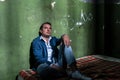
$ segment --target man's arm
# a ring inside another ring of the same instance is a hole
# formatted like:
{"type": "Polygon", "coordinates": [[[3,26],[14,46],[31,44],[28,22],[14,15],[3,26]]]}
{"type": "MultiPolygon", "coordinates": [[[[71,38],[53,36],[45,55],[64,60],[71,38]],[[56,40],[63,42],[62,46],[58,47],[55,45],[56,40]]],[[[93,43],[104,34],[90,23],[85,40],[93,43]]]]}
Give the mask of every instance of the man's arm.
{"type": "Polygon", "coordinates": [[[65,35],[62,35],[62,39],[64,43],[66,46],[70,46],[71,41],[70,40],[69,36],[67,34],[63,34],[65,35]]]}

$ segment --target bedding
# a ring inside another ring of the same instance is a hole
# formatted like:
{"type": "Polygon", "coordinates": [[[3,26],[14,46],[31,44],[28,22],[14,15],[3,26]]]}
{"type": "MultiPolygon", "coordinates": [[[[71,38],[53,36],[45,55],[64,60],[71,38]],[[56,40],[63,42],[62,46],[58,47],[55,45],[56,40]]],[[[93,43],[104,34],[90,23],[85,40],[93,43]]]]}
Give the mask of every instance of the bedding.
{"type": "MultiPolygon", "coordinates": [[[[106,56],[100,55],[89,55],[84,57],[78,58],[76,59],[77,63],[78,64],[76,64],[79,70],[82,74],[86,74],[85,75],[90,77],[94,80],[120,80],[120,59],[106,56]]],[[[37,72],[35,72],[30,69],[26,70],[21,70],[18,75],[16,79],[19,80],[41,80],[40,77],[35,73],[37,72]]],[[[70,80],[75,80],[73,79],[68,79],[67,76],[62,78],[56,79],[58,80],[67,80],[65,79],[70,80]]]]}

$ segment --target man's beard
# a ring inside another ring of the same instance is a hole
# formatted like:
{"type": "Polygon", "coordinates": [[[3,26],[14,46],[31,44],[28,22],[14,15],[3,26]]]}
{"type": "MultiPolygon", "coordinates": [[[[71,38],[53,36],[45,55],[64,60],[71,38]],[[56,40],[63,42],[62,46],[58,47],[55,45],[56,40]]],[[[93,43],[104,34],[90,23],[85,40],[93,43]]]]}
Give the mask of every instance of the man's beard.
{"type": "Polygon", "coordinates": [[[52,35],[43,35],[44,37],[48,38],[52,35]]]}

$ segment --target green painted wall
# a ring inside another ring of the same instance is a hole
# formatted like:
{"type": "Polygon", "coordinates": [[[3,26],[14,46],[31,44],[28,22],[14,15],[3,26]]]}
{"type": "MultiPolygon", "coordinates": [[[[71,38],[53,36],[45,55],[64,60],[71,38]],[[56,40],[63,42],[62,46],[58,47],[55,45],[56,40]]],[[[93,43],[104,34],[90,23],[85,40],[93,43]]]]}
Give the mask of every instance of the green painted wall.
{"type": "MultiPolygon", "coordinates": [[[[33,38],[34,38],[38,35],[38,31],[39,27],[43,22],[48,21],[52,23],[53,25],[53,35],[60,37],[61,35],[65,33],[69,34],[71,39],[72,43],[73,50],[76,58],[95,53],[95,49],[103,49],[103,40],[99,36],[97,39],[95,38],[96,34],[96,30],[95,21],[97,19],[95,15],[96,14],[96,10],[94,4],[92,3],[87,2],[83,2],[79,0],[0,0],[0,80],[14,80],[16,75],[17,75],[20,70],[29,68],[29,50],[30,44],[33,38]],[[96,44],[95,43],[99,38],[100,43],[101,41],[102,47],[99,43],[98,48],[95,48],[96,44]]],[[[101,34],[101,30],[99,34],[98,32],[97,35],[101,35],[102,38],[104,37],[101,34]]],[[[99,26],[104,25],[101,22],[99,26]]],[[[99,21],[97,21],[98,23],[99,25],[99,21]]]]}

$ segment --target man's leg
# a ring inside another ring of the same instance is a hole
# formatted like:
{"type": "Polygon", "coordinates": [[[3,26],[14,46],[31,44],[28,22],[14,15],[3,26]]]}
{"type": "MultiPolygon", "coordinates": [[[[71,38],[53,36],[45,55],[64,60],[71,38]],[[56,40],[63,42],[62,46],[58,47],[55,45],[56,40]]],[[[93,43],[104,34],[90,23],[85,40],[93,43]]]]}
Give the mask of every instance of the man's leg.
{"type": "Polygon", "coordinates": [[[66,66],[72,66],[70,67],[75,66],[76,68],[76,61],[74,56],[72,50],[71,46],[68,47],[63,44],[60,46],[58,58],[58,63],[61,67],[66,68],[68,67],[66,66]]]}
{"type": "Polygon", "coordinates": [[[64,63],[66,63],[65,65],[68,65],[72,69],[72,71],[67,71],[68,76],[71,76],[72,78],[81,79],[81,80],[92,80],[92,79],[83,75],[77,70],[77,66],[76,66],[76,60],[72,51],[72,49],[71,46],[68,47],[68,46],[64,46],[64,45],[60,46],[60,51],[61,53],[59,53],[60,54],[63,56],[61,58],[63,58],[63,59],[60,59],[61,61],[64,61],[60,63],[63,63],[62,65],[64,65],[64,63]],[[65,61],[65,62],[64,62],[65,61]]]}
{"type": "Polygon", "coordinates": [[[46,80],[50,79],[48,80],[52,80],[60,77],[64,75],[62,74],[57,70],[49,66],[48,64],[44,63],[42,64],[40,64],[37,69],[37,73],[39,74],[42,79],[46,80]]]}
{"type": "Polygon", "coordinates": [[[73,53],[71,46],[65,46],[64,49],[64,55],[68,66],[72,68],[76,68],[76,60],[73,53]]]}

